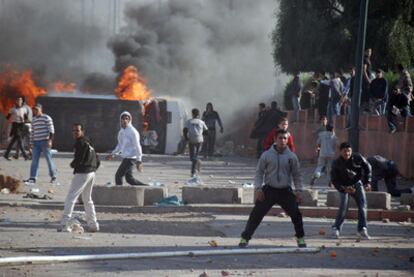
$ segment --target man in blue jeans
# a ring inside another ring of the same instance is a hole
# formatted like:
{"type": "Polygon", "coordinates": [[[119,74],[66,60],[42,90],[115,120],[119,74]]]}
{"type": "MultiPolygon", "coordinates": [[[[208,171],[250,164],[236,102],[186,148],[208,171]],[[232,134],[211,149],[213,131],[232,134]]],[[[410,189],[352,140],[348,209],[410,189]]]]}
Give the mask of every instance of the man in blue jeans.
{"type": "Polygon", "coordinates": [[[340,204],[334,225],[332,227],[332,236],[335,238],[339,238],[340,232],[345,219],[348,208],[349,200],[349,196],[354,198],[358,207],[358,234],[360,238],[366,239],[370,239],[367,228],[367,205],[365,191],[371,191],[371,185],[370,187],[372,173],[371,166],[363,156],[358,153],[352,153],[352,149],[350,144],[344,141],[340,146],[340,156],[333,162],[331,172],[331,181],[334,186],[340,193],[340,204]]]}
{"type": "Polygon", "coordinates": [[[30,139],[32,151],[32,160],[30,172],[30,178],[24,182],[28,184],[35,184],[38,175],[39,161],[42,151],[46,159],[49,170],[49,174],[51,178],[51,183],[54,184],[56,183],[56,169],[52,159],[51,149],[54,135],[54,127],[52,118],[46,114],[42,113],[42,104],[36,104],[33,108],[33,112],[32,131],[30,139]]]}

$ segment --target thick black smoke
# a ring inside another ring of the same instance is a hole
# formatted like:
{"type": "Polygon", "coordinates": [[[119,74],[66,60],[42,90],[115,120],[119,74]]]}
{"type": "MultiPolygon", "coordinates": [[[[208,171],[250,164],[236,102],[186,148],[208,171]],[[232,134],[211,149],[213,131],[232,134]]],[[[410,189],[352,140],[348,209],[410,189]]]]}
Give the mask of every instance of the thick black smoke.
{"type": "Polygon", "coordinates": [[[148,81],[149,87],[155,91],[157,95],[168,95],[190,99],[193,105],[204,110],[206,102],[212,102],[228,123],[234,110],[249,106],[256,108],[259,102],[274,96],[277,82],[272,57],[270,34],[275,24],[274,13],[278,4],[273,0],[252,1],[248,0],[165,0],[163,1],[150,1],[146,4],[131,2],[126,5],[125,10],[127,25],[122,31],[110,41],[109,45],[115,56],[114,70],[119,73],[128,65],[135,65],[148,81]]]}
{"type": "Polygon", "coordinates": [[[93,22],[91,15],[92,7],[84,5],[92,3],[88,1],[23,0],[0,0],[0,65],[10,64],[23,69],[32,69],[36,79],[45,83],[60,80],[81,84],[86,75],[99,69],[102,70],[106,69],[105,74],[110,73],[112,58],[109,51],[105,50],[106,44],[102,29],[98,22],[93,22]],[[101,54],[106,52],[106,56],[101,54]]]}

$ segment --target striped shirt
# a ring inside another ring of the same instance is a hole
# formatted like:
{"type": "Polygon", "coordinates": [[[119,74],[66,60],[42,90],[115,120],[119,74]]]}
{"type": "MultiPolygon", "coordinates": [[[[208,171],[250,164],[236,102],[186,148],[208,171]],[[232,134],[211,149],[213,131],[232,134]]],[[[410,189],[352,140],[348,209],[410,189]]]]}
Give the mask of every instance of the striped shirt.
{"type": "Polygon", "coordinates": [[[49,139],[50,135],[50,133],[54,134],[54,128],[53,121],[51,117],[45,114],[43,114],[40,116],[33,117],[32,125],[31,140],[32,141],[38,141],[45,140],[49,139]]]}

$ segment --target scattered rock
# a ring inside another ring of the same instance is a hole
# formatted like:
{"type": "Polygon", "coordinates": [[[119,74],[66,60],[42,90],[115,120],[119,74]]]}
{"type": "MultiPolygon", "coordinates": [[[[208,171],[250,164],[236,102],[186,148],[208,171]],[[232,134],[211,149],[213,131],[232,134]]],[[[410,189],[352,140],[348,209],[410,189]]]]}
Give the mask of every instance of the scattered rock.
{"type": "Polygon", "coordinates": [[[284,218],[288,217],[286,213],[284,212],[282,212],[278,214],[278,217],[284,218]]]}
{"type": "Polygon", "coordinates": [[[209,275],[204,271],[203,273],[198,276],[200,277],[209,277],[209,275]]]}
{"type": "Polygon", "coordinates": [[[207,243],[212,247],[214,247],[214,248],[218,246],[217,242],[214,240],[212,240],[207,243]]]}

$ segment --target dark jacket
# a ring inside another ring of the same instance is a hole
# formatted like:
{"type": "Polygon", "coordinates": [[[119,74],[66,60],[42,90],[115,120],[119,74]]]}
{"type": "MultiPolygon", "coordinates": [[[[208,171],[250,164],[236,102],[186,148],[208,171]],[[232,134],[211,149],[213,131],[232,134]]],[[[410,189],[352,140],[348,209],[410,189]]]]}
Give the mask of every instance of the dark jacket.
{"type": "Polygon", "coordinates": [[[216,128],[216,122],[219,124],[220,128],[223,128],[223,126],[220,118],[218,112],[214,111],[209,112],[205,111],[204,110],[202,117],[202,119],[205,123],[209,130],[215,130],[216,128]]]}
{"type": "Polygon", "coordinates": [[[367,160],[370,164],[372,168],[372,173],[373,179],[377,179],[379,180],[383,178],[392,178],[398,176],[399,172],[397,167],[394,161],[390,160],[387,159],[379,155],[373,155],[375,156],[368,157],[367,160]]]}
{"type": "Polygon", "coordinates": [[[393,105],[399,109],[401,109],[409,107],[409,102],[407,97],[403,94],[402,93],[398,94],[392,93],[389,99],[388,106],[389,109],[391,109],[393,105]]]}
{"type": "Polygon", "coordinates": [[[80,137],[82,138],[77,139],[74,145],[74,159],[70,165],[74,170],[74,174],[79,173],[86,173],[95,172],[98,168],[100,164],[100,161],[94,149],[89,140],[85,137],[80,137]]]}
{"type": "Polygon", "coordinates": [[[364,185],[371,183],[372,173],[371,166],[363,156],[358,153],[353,153],[349,160],[344,160],[341,156],[333,161],[331,172],[331,182],[339,192],[344,192],[346,187],[352,186],[361,180],[364,185]]]}
{"type": "Polygon", "coordinates": [[[376,78],[371,82],[370,87],[371,96],[378,99],[384,99],[386,95],[387,89],[387,82],[385,78],[376,78]]]}

